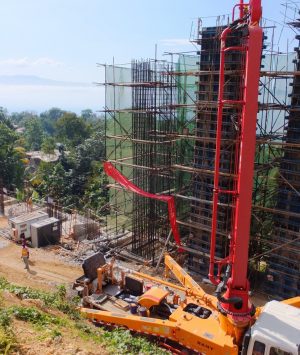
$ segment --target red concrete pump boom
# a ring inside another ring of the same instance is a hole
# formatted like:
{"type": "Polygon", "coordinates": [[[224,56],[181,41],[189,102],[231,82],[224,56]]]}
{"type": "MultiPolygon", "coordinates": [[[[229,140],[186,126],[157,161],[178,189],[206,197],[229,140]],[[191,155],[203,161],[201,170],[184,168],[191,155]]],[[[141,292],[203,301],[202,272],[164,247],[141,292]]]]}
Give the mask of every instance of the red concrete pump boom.
{"type": "Polygon", "coordinates": [[[251,316],[252,308],[248,298],[249,284],[247,279],[248,251],[252,198],[252,187],[254,171],[255,142],[256,138],[256,119],[258,108],[258,93],[262,44],[262,29],[259,25],[262,11],[260,0],[251,0],[249,4],[244,4],[242,0],[233,10],[234,17],[235,8],[239,7],[240,16],[228,27],[224,30],[221,36],[220,70],[217,124],[214,181],[213,204],[210,260],[209,277],[212,283],[218,285],[217,290],[220,311],[232,317],[234,321],[248,321],[251,316]],[[219,185],[223,111],[225,106],[241,107],[238,119],[238,131],[236,141],[235,173],[234,188],[230,190],[221,189],[219,185]],[[215,254],[219,197],[223,194],[230,194],[232,198],[232,229],[230,235],[229,255],[222,260],[216,260],[215,254]],[[234,100],[224,99],[225,62],[227,53],[234,52],[244,53],[245,59],[243,73],[242,96],[234,100]],[[237,30],[247,31],[244,42],[240,45],[236,46],[227,46],[227,38],[237,30]],[[225,275],[222,281],[220,275],[226,265],[225,275]],[[215,276],[215,268],[216,264],[219,272],[215,276]]]}

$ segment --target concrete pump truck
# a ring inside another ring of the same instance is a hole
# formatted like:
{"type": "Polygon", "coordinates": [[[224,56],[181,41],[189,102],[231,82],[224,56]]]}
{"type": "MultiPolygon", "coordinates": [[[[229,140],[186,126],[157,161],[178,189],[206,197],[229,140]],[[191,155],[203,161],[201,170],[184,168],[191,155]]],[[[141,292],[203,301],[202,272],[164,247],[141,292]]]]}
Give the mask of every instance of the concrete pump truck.
{"type": "MultiPolygon", "coordinates": [[[[246,5],[242,0],[233,9],[238,9],[239,15],[221,34],[219,83],[214,179],[209,279],[216,287],[215,296],[207,294],[171,256],[165,255],[165,276],[172,272],[181,285],[134,271],[124,270],[117,272],[113,260],[97,268],[97,291],[88,307],[82,308],[81,312],[95,322],[121,326],[137,332],[153,335],[180,345],[192,353],[218,355],[249,354],[270,355],[300,355],[300,296],[280,302],[271,300],[263,307],[255,308],[249,298],[249,283],[247,277],[252,191],[256,137],[256,118],[258,110],[258,93],[263,34],[260,22],[262,13],[261,0],[252,0],[246,5]],[[239,134],[236,140],[236,177],[233,189],[225,190],[219,186],[221,141],[223,111],[232,105],[240,106],[240,114],[238,118],[239,134]],[[229,251],[227,257],[221,260],[215,257],[216,238],[219,199],[221,194],[232,194],[234,204],[229,251]],[[231,52],[244,53],[244,61],[242,93],[240,97],[235,99],[225,99],[224,94],[224,84],[226,55],[231,52]],[[241,44],[229,46],[227,39],[238,30],[242,37],[241,44]],[[113,299],[116,308],[106,306],[106,302],[113,299]],[[115,290],[112,296],[112,286],[115,290]]],[[[124,187],[136,192],[138,188],[118,172],[111,163],[105,162],[105,171],[124,187]]]]}

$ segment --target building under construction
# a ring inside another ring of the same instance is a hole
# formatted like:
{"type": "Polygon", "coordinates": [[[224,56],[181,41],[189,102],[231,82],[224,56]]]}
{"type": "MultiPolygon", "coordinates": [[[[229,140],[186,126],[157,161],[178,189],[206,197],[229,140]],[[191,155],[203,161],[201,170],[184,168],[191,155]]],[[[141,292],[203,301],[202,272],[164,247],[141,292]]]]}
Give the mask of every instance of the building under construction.
{"type": "MultiPolygon", "coordinates": [[[[106,145],[107,159],[115,165],[120,172],[136,185],[148,192],[164,195],[172,195],[176,198],[177,221],[186,251],[188,269],[205,277],[208,273],[213,199],[214,174],[220,59],[220,35],[228,21],[226,17],[219,17],[213,27],[204,27],[199,19],[193,42],[198,48],[194,54],[170,54],[170,60],[148,60],[132,61],[130,66],[105,65],[106,105],[104,109],[106,117],[106,145]]],[[[265,292],[280,297],[292,297],[300,292],[300,120],[299,115],[300,61],[299,36],[296,37],[295,47],[281,54],[275,47],[276,28],[265,20],[264,50],[262,57],[259,103],[259,111],[257,117],[257,141],[251,231],[249,275],[255,285],[265,292]]],[[[112,233],[131,233],[131,252],[154,263],[170,230],[167,207],[163,202],[147,198],[127,191],[111,181],[110,197],[111,213],[107,218],[107,227],[112,233]]],[[[241,113],[239,102],[243,88],[243,71],[246,55],[240,51],[232,51],[226,56],[224,98],[232,103],[224,106],[221,145],[219,186],[232,191],[236,182],[237,142],[240,127],[237,119],[241,113]]],[[[216,257],[223,258],[226,254],[231,236],[233,195],[227,194],[219,197],[216,248],[216,257]]],[[[227,46],[242,46],[240,33],[236,30],[227,40],[227,46]]],[[[297,31],[299,27],[299,19],[284,25],[297,31]]]]}

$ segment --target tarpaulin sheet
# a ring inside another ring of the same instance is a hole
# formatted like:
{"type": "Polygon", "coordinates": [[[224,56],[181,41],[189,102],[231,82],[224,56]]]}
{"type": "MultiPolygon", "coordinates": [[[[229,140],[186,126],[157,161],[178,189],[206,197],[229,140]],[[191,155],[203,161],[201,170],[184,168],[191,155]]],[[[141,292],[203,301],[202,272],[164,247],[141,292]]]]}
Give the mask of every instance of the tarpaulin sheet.
{"type": "MultiPolygon", "coordinates": [[[[104,162],[104,170],[106,174],[112,178],[126,189],[145,197],[154,199],[162,201],[168,203],[168,210],[170,223],[173,235],[176,242],[179,248],[181,245],[180,237],[176,220],[176,212],[175,201],[173,196],[159,195],[153,194],[145,191],[138,187],[132,183],[124,176],[109,162],[104,162]]],[[[179,252],[183,250],[180,247],[179,252]]]]}

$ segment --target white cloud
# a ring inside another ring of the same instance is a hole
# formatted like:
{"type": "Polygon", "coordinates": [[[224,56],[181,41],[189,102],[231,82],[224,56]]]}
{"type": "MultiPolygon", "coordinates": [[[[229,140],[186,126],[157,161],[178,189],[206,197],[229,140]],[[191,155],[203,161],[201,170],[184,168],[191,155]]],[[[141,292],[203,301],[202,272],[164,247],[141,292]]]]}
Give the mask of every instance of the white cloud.
{"type": "Polygon", "coordinates": [[[0,61],[0,66],[4,66],[19,67],[27,68],[32,67],[32,68],[37,67],[58,67],[63,66],[63,63],[52,58],[44,57],[37,58],[35,59],[31,59],[27,57],[22,57],[24,58],[12,58],[1,60],[0,61]]]}
{"type": "Polygon", "coordinates": [[[164,39],[160,40],[160,44],[161,43],[166,46],[172,47],[181,46],[186,46],[191,44],[189,40],[188,39],[178,38],[172,38],[170,39],[164,39]]]}
{"type": "Polygon", "coordinates": [[[55,60],[51,58],[46,57],[42,57],[40,58],[39,58],[34,61],[33,62],[33,66],[40,65],[44,65],[56,67],[61,66],[63,66],[63,63],[59,61],[55,60]]]}

